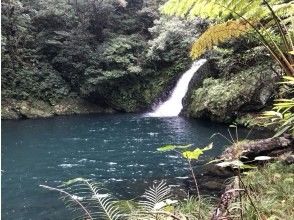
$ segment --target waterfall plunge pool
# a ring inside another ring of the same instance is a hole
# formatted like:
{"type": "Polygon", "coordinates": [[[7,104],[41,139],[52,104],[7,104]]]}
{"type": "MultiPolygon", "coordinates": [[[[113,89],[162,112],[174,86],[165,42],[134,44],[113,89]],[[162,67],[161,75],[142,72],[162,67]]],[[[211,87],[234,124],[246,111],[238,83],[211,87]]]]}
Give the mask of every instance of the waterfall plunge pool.
{"type": "MultiPolygon", "coordinates": [[[[213,149],[205,153],[195,167],[196,175],[201,178],[201,165],[222,152],[227,142],[222,137],[217,136],[210,140],[211,135],[218,132],[227,135],[227,126],[176,117],[172,118],[155,118],[129,114],[118,114],[114,115],[95,115],[63,116],[45,119],[21,120],[2,120],[2,218],[19,220],[60,219],[66,220],[72,217],[70,213],[58,198],[58,193],[47,191],[39,187],[39,183],[55,187],[64,181],[78,177],[90,178],[102,183],[114,194],[120,198],[132,198],[140,196],[146,187],[156,180],[166,179],[169,184],[183,184],[183,179],[189,175],[185,162],[175,153],[159,153],[155,149],[166,144],[192,144],[201,147],[213,141],[214,145],[213,149]]],[[[239,137],[247,136],[248,130],[239,129],[239,137]]]]}

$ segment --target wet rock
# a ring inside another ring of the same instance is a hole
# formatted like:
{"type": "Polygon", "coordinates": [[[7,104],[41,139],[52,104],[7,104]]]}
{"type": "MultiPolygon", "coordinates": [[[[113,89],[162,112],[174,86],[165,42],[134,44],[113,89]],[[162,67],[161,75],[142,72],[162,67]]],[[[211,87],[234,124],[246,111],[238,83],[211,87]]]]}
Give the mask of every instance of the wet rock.
{"type": "MultiPolygon", "coordinates": [[[[255,61],[250,53],[255,49],[243,52],[242,58],[230,50],[222,53],[226,54],[210,60],[211,65],[210,69],[206,70],[206,74],[203,74],[203,70],[196,74],[201,76],[199,81],[191,86],[190,90],[185,99],[183,114],[192,118],[203,118],[221,122],[230,122],[242,114],[261,110],[273,98],[276,89],[277,73],[268,60],[262,60],[267,57],[264,55],[258,55],[255,61]],[[243,60],[242,64],[239,60],[243,60]]],[[[257,50],[256,54],[264,52],[264,51],[257,50]]]]}
{"type": "Polygon", "coordinates": [[[243,141],[235,144],[227,148],[223,153],[220,158],[224,160],[237,160],[240,158],[245,158],[250,161],[254,160],[256,157],[261,156],[265,156],[276,157],[286,153],[293,152],[294,148],[294,137],[291,135],[283,135],[285,136],[263,139],[247,141],[243,141]]]}
{"type": "Polygon", "coordinates": [[[215,164],[210,164],[205,167],[205,173],[208,175],[212,176],[216,176],[224,178],[227,178],[233,176],[233,174],[232,170],[218,166],[214,165],[215,164]]]}
{"type": "Polygon", "coordinates": [[[2,104],[2,119],[10,119],[31,118],[50,117],[56,115],[64,115],[79,114],[102,113],[112,113],[115,111],[110,108],[105,108],[82,99],[76,98],[67,98],[60,101],[53,105],[48,104],[48,103],[41,100],[28,100],[19,102],[19,101],[11,99],[9,100],[5,100],[2,104]]]}
{"type": "Polygon", "coordinates": [[[202,187],[206,188],[208,190],[220,191],[225,188],[225,184],[222,183],[217,181],[209,181],[207,182],[202,184],[202,187]]]}
{"type": "Polygon", "coordinates": [[[294,164],[294,155],[292,154],[293,155],[288,155],[284,160],[286,164],[294,164]]]}

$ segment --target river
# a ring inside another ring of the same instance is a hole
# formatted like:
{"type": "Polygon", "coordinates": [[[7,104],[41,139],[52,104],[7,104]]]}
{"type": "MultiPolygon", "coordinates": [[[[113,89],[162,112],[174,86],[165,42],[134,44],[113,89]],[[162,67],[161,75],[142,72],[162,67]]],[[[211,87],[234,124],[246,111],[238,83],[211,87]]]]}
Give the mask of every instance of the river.
{"type": "MultiPolygon", "coordinates": [[[[192,144],[201,147],[213,141],[215,146],[203,156],[198,163],[199,167],[210,159],[220,154],[228,143],[223,137],[209,138],[215,133],[220,132],[227,135],[227,126],[207,122],[185,119],[180,117],[166,118],[147,117],[131,114],[117,114],[113,115],[95,115],[63,116],[45,119],[17,120],[2,120],[2,219],[26,220],[55,219],[72,219],[70,213],[58,199],[58,194],[38,187],[42,184],[56,187],[64,181],[78,177],[89,178],[102,183],[114,194],[121,198],[133,198],[142,194],[146,186],[151,184],[153,180],[166,179],[169,184],[181,184],[189,174],[185,162],[175,153],[159,153],[155,149],[166,144],[192,144]]],[[[238,134],[244,137],[249,131],[240,129],[238,134]]],[[[200,175],[201,169],[196,169],[196,175],[200,175]]]]}

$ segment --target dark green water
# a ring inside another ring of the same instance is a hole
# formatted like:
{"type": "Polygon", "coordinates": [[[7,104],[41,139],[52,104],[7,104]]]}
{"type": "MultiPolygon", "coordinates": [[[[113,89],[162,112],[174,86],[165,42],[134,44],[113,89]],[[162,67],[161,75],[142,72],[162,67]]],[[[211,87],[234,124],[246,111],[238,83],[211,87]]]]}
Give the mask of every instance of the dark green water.
{"type": "MultiPolygon", "coordinates": [[[[178,144],[192,143],[199,147],[210,143],[209,137],[214,133],[219,132],[226,134],[227,126],[217,125],[206,122],[200,122],[179,118],[148,118],[137,115],[126,115],[102,115],[59,117],[46,119],[11,121],[2,121],[2,219],[25,220],[62,219],[66,220],[71,218],[70,214],[59,200],[56,193],[47,191],[37,186],[41,184],[56,186],[63,181],[78,177],[90,178],[103,183],[118,197],[131,198],[142,194],[145,187],[154,180],[166,179],[171,184],[182,184],[182,177],[187,177],[188,173],[185,162],[179,158],[176,154],[168,153],[163,154],[156,152],[156,148],[162,145],[171,143],[178,144]]],[[[220,154],[227,143],[223,138],[213,138],[214,148],[201,158],[199,165],[207,161],[209,157],[214,157],[220,154]]],[[[240,136],[244,136],[248,131],[239,130],[240,136]]],[[[195,168],[196,172],[199,176],[200,169],[195,168]]]]}

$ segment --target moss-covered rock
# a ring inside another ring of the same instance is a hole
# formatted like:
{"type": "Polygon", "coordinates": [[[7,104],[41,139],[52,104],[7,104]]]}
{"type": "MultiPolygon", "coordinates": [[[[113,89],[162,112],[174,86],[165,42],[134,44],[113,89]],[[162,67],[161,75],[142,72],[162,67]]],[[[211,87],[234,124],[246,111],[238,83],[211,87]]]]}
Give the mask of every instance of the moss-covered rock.
{"type": "Polygon", "coordinates": [[[102,113],[112,113],[115,111],[110,108],[105,108],[82,99],[78,98],[65,98],[52,105],[42,100],[32,100],[30,99],[21,101],[13,99],[6,99],[2,102],[1,111],[1,115],[2,119],[10,119],[31,118],[50,117],[56,115],[64,115],[79,114],[102,113]]]}
{"type": "Polygon", "coordinates": [[[275,73],[269,66],[265,65],[249,67],[245,70],[239,72],[231,77],[225,78],[225,77],[214,79],[216,78],[208,78],[204,80],[202,86],[199,88],[194,89],[188,102],[186,108],[186,113],[189,117],[198,118],[209,118],[207,119],[223,122],[230,122],[238,115],[248,111],[255,111],[264,107],[267,102],[272,96],[275,90],[275,80],[274,82],[275,73]]]}

